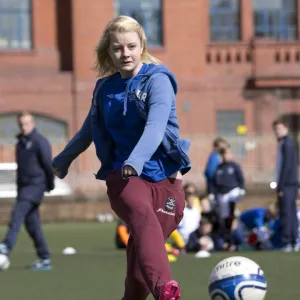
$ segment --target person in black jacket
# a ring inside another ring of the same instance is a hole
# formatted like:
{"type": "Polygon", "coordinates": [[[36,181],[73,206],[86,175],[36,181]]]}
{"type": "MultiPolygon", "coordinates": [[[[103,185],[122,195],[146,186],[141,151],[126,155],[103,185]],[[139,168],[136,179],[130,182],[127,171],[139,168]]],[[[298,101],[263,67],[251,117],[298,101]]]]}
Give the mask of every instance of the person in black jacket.
{"type": "Polygon", "coordinates": [[[35,127],[34,117],[29,112],[23,112],[17,117],[21,132],[17,137],[18,141],[16,147],[16,161],[18,166],[17,173],[17,199],[12,212],[7,233],[3,241],[0,245],[0,253],[7,255],[12,251],[17,239],[21,227],[23,223],[29,235],[33,241],[39,259],[30,266],[30,269],[41,270],[47,270],[52,269],[48,247],[41,226],[39,212],[39,207],[43,198],[45,191],[50,191],[54,189],[54,175],[52,169],[52,162],[51,147],[47,139],[40,134],[35,127]]]}
{"type": "Polygon", "coordinates": [[[243,174],[241,168],[237,163],[233,161],[232,154],[230,147],[229,146],[226,148],[222,148],[219,152],[222,160],[221,164],[217,168],[213,181],[212,187],[212,191],[217,201],[217,210],[221,218],[224,219],[229,217],[233,215],[234,211],[234,205],[245,193],[245,183],[243,174]]]}
{"type": "Polygon", "coordinates": [[[213,231],[212,229],[213,225],[209,219],[205,217],[203,217],[200,222],[199,227],[198,229],[191,233],[187,242],[186,247],[187,252],[196,252],[201,250],[208,251],[213,251],[215,248],[215,238],[217,238],[217,236],[213,231]]]}
{"type": "Polygon", "coordinates": [[[232,154],[229,144],[227,148],[222,148],[219,152],[222,160],[221,164],[217,168],[213,181],[212,187],[212,191],[215,197],[217,206],[216,210],[219,216],[219,221],[221,225],[221,231],[224,238],[227,243],[231,244],[231,229],[234,216],[236,203],[245,195],[245,183],[243,174],[241,168],[237,163],[233,161],[232,154]]]}
{"type": "Polygon", "coordinates": [[[298,163],[296,146],[292,139],[288,134],[289,133],[287,121],[283,119],[278,119],[273,122],[273,128],[278,141],[277,162],[276,166],[277,184],[277,192],[280,221],[280,234],[284,252],[290,252],[293,250],[298,251],[299,247],[297,243],[298,231],[298,224],[296,204],[298,185],[298,163]]]}

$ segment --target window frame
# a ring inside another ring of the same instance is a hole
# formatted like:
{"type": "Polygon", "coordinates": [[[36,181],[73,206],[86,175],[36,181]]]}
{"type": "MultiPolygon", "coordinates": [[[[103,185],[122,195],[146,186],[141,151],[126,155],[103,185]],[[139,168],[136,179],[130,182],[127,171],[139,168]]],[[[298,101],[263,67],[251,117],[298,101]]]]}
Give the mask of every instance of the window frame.
{"type": "Polygon", "coordinates": [[[298,38],[298,28],[299,18],[297,13],[298,9],[298,1],[295,1],[295,7],[293,8],[283,7],[279,9],[275,8],[256,8],[253,4],[253,24],[254,36],[257,38],[267,39],[284,42],[291,41],[296,41],[298,38]],[[278,13],[278,24],[269,24],[268,20],[274,13],[278,13]],[[295,23],[290,27],[291,23],[288,23],[289,15],[293,14],[294,12],[296,19],[295,23]],[[257,25],[256,18],[256,13],[259,12],[263,22],[259,25],[257,25]],[[289,38],[288,30],[292,27],[295,32],[293,38],[289,38]],[[259,31],[262,35],[258,35],[259,31]]]}
{"type": "Polygon", "coordinates": [[[240,42],[242,38],[241,17],[241,0],[237,0],[237,4],[236,8],[232,9],[233,8],[213,8],[212,5],[212,0],[210,0],[209,9],[209,21],[210,43],[231,43],[240,42]],[[211,18],[212,20],[212,16],[214,16],[219,19],[220,19],[221,16],[231,15],[235,14],[237,19],[239,20],[239,24],[238,25],[234,25],[233,23],[229,25],[219,24],[221,25],[212,25],[211,18]],[[215,33],[219,31],[219,36],[221,31],[225,32],[225,28],[227,33],[228,32],[236,31],[236,38],[218,39],[219,38],[214,39],[213,36],[214,31],[215,33]]]}
{"type": "MultiPolygon", "coordinates": [[[[164,47],[164,15],[163,4],[163,0],[158,0],[159,2],[159,9],[156,10],[160,13],[160,25],[156,26],[158,27],[158,39],[161,40],[157,43],[152,43],[150,39],[149,38],[148,32],[147,25],[145,25],[141,22],[139,23],[143,26],[147,39],[147,47],[153,49],[159,49],[164,47]]],[[[121,11],[121,2],[124,2],[124,0],[114,0],[115,14],[115,16],[121,15],[121,14],[125,15],[132,16],[132,11],[136,10],[138,11],[142,11],[142,9],[141,8],[137,9],[133,6],[121,11]]],[[[150,23],[152,21],[153,23],[153,18],[149,18],[150,23]]],[[[151,12],[155,11],[155,9],[149,8],[153,11],[151,12]]],[[[151,3],[151,0],[148,0],[149,3],[151,3]]]]}
{"type": "MultiPolygon", "coordinates": [[[[7,52],[30,52],[34,49],[33,34],[33,7],[32,0],[25,0],[28,1],[28,9],[16,9],[2,8],[1,4],[1,0],[0,1],[0,17],[1,19],[1,15],[8,15],[8,16],[12,14],[22,18],[28,18],[28,40],[24,39],[24,32],[22,29],[22,24],[17,26],[17,34],[18,38],[16,41],[20,44],[15,47],[11,46],[12,42],[12,39],[7,38],[6,40],[8,45],[3,47],[2,48],[0,43],[0,53],[7,52]],[[24,46],[20,46],[23,43],[28,41],[29,45],[28,47],[24,46]],[[10,11],[15,11],[12,13],[13,12],[8,13],[10,11]]],[[[6,36],[2,36],[2,34],[0,30],[0,42],[2,38],[5,41],[6,36]]],[[[9,34],[8,35],[10,34],[11,30],[9,30],[9,34]]]]}

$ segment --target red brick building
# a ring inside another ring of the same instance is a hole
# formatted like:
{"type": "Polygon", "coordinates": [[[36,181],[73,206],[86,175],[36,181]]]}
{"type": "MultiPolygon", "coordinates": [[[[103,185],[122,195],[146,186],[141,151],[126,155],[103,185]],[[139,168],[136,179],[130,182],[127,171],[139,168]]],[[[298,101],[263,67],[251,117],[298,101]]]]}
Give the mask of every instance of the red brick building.
{"type": "MultiPolygon", "coordinates": [[[[200,180],[204,162],[209,152],[212,138],[217,134],[230,136],[237,156],[249,172],[249,176],[255,181],[256,174],[268,175],[272,170],[271,165],[275,155],[275,144],[271,135],[271,121],[279,114],[289,115],[293,129],[297,132],[298,116],[300,109],[300,0],[142,0],[0,0],[0,140],[1,146],[0,161],[13,161],[11,147],[13,134],[17,131],[14,113],[23,110],[30,110],[36,114],[38,127],[51,138],[55,153],[81,125],[89,108],[96,75],[91,69],[94,62],[94,49],[107,22],[118,13],[126,13],[136,17],[145,26],[149,41],[149,51],[160,59],[175,73],[179,83],[178,110],[182,134],[192,139],[193,145],[191,152],[194,167],[190,176],[200,180]],[[248,130],[246,136],[238,136],[236,130],[239,125],[245,125],[248,130]]],[[[87,186],[99,164],[91,148],[79,161],[76,167],[87,186]]]]}

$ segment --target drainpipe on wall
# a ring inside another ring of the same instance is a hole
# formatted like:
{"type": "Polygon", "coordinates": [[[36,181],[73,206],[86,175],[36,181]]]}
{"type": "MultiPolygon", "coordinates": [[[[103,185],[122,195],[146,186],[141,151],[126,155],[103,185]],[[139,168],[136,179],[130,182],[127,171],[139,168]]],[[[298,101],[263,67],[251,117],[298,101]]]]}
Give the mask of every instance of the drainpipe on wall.
{"type": "Polygon", "coordinates": [[[280,107],[281,93],[280,89],[276,89],[275,91],[276,101],[276,112],[277,118],[280,117],[281,112],[280,111],[280,107]]]}
{"type": "MultiPolygon", "coordinates": [[[[72,136],[77,132],[78,128],[78,107],[77,90],[76,86],[77,80],[75,71],[73,68],[71,78],[71,89],[72,109],[72,128],[73,128],[72,132],[72,136]]],[[[78,159],[75,159],[72,164],[73,165],[73,169],[74,171],[72,177],[72,188],[75,193],[76,193],[79,186],[78,185],[79,168],[79,164],[78,159]]]]}

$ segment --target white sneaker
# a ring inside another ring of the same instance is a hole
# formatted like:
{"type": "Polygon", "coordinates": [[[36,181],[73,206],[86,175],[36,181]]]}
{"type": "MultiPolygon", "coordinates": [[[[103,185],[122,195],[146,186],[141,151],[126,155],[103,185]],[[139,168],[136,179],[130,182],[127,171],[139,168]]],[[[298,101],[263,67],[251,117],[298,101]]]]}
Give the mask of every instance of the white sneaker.
{"type": "Polygon", "coordinates": [[[289,253],[293,251],[293,248],[291,244],[287,244],[286,246],[282,247],[282,251],[286,253],[289,253]]]}
{"type": "Polygon", "coordinates": [[[207,251],[203,250],[201,250],[199,251],[195,254],[196,259],[197,258],[207,258],[211,256],[211,253],[207,251]]]}
{"type": "Polygon", "coordinates": [[[8,255],[9,252],[7,246],[3,243],[1,243],[0,246],[0,253],[6,255],[8,255]]]}

